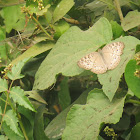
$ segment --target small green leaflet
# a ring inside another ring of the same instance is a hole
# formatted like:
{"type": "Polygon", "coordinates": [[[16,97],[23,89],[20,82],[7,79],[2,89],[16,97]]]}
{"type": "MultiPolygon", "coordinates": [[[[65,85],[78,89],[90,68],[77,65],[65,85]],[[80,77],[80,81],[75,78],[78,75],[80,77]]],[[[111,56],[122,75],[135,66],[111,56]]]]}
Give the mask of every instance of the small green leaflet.
{"type": "Polygon", "coordinates": [[[6,80],[5,79],[1,79],[0,77],[0,92],[7,91],[8,89],[8,85],[6,80]]]}
{"type": "Polygon", "coordinates": [[[9,79],[14,80],[16,80],[24,77],[25,76],[19,73],[21,73],[21,69],[22,69],[24,65],[30,58],[25,58],[25,59],[19,62],[15,65],[13,66],[11,72],[8,72],[7,75],[9,78],[9,79]]]}
{"type": "Polygon", "coordinates": [[[10,93],[9,97],[13,99],[14,101],[15,102],[22,106],[24,106],[24,107],[29,109],[30,110],[35,112],[35,110],[33,106],[30,102],[29,99],[25,96],[24,91],[25,90],[23,90],[19,87],[12,87],[10,91],[10,93]]]}
{"type": "Polygon", "coordinates": [[[5,121],[8,126],[10,126],[11,129],[18,135],[22,137],[24,136],[22,134],[18,127],[18,120],[15,113],[11,110],[8,110],[4,116],[3,121],[5,121]]]}

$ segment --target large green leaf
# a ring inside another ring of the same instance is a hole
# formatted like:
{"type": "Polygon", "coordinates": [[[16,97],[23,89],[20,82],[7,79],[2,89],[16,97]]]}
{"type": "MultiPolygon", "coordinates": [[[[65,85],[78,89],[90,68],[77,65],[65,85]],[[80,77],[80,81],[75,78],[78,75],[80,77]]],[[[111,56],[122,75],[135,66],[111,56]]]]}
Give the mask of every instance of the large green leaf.
{"type": "Polygon", "coordinates": [[[134,55],[135,53],[135,49],[137,44],[140,44],[140,41],[137,39],[133,37],[127,36],[125,37],[123,37],[115,40],[115,42],[116,42],[120,41],[124,43],[125,47],[123,51],[123,55],[121,55],[121,60],[118,66],[113,70],[107,71],[107,72],[103,74],[99,74],[98,77],[98,79],[103,86],[102,88],[107,97],[111,100],[112,100],[112,97],[113,99],[115,93],[118,88],[119,82],[121,77],[125,70],[126,65],[129,61],[134,55]]]}
{"type": "Polygon", "coordinates": [[[15,25],[21,16],[22,15],[20,7],[20,5],[15,5],[17,6],[12,6],[3,8],[3,14],[4,22],[6,27],[6,31],[9,33],[12,29],[13,27],[14,29],[15,25]]]}
{"type": "Polygon", "coordinates": [[[131,132],[131,135],[129,140],[138,140],[140,137],[140,122],[136,124],[133,128],[131,132]]]}
{"type": "Polygon", "coordinates": [[[125,72],[125,79],[128,86],[134,94],[136,96],[139,98],[140,98],[140,78],[139,78],[134,75],[134,71],[135,73],[136,69],[140,69],[140,66],[138,65],[136,65],[136,60],[133,60],[129,61],[129,62],[126,67],[125,72]]]}
{"type": "Polygon", "coordinates": [[[98,139],[98,136],[100,131],[100,127],[102,123],[113,123],[113,124],[117,123],[122,115],[124,103],[124,98],[117,99],[116,97],[111,103],[109,100],[104,94],[102,91],[103,90],[93,89],[89,94],[87,100],[87,104],[83,105],[74,105],[70,110],[67,116],[66,125],[66,127],[62,136],[62,139],[65,140],[69,140],[72,136],[72,140],[80,140],[84,139],[89,140],[94,140],[98,139]]]}
{"type": "Polygon", "coordinates": [[[37,110],[37,114],[36,112],[35,117],[34,132],[34,138],[37,140],[49,140],[49,138],[45,135],[44,130],[43,115],[45,111],[45,106],[40,106],[37,110]]]}
{"type": "Polygon", "coordinates": [[[53,42],[49,42],[48,40],[47,44],[45,41],[44,43],[42,42],[36,44],[32,46],[22,54],[11,62],[12,65],[14,65],[18,63],[20,61],[24,60],[25,58],[34,57],[46,51],[51,49],[54,45],[54,43],[53,42]]]}
{"type": "Polygon", "coordinates": [[[121,24],[124,30],[125,31],[126,31],[139,25],[140,25],[140,12],[136,11],[130,11],[125,17],[123,21],[122,20],[122,24],[121,24]]]}
{"type": "Polygon", "coordinates": [[[10,91],[10,96],[9,94],[10,98],[11,98],[15,101],[14,102],[18,103],[19,105],[24,106],[24,107],[29,109],[33,111],[35,111],[34,107],[33,106],[30,102],[28,98],[25,96],[24,91],[25,90],[23,90],[19,87],[12,87],[10,91]]]}
{"type": "Polygon", "coordinates": [[[5,79],[1,79],[0,77],[0,92],[7,91],[8,89],[8,85],[6,80],[5,79]]]}
{"type": "Polygon", "coordinates": [[[69,111],[72,106],[72,105],[77,104],[84,104],[86,103],[86,99],[89,91],[90,91],[89,89],[87,90],[81,94],[79,98],[68,107],[54,118],[49,124],[46,128],[45,130],[45,134],[49,137],[50,140],[56,140],[54,139],[59,140],[57,139],[61,138],[61,136],[64,130],[66,123],[66,119],[68,111],[69,111]]]}
{"type": "Polygon", "coordinates": [[[77,61],[81,58],[87,54],[96,50],[101,46],[109,42],[112,38],[112,31],[111,26],[106,18],[101,18],[98,22],[94,24],[94,26],[85,31],[80,30],[78,27],[72,27],[60,37],[56,44],[52,50],[43,62],[40,67],[36,74],[35,78],[34,89],[45,89],[52,85],[56,80],[55,77],[57,74],[61,73],[66,76],[72,76],[77,75],[85,71],[77,66],[77,61]]]}
{"type": "Polygon", "coordinates": [[[15,113],[11,110],[8,110],[4,116],[3,120],[9,127],[10,125],[10,130],[11,128],[13,132],[14,131],[18,136],[23,137],[22,133],[21,132],[18,127],[18,120],[15,113]]]}
{"type": "Polygon", "coordinates": [[[57,6],[54,11],[53,16],[53,21],[54,23],[60,19],[71,9],[74,4],[74,0],[61,0],[61,1],[57,6]]]}

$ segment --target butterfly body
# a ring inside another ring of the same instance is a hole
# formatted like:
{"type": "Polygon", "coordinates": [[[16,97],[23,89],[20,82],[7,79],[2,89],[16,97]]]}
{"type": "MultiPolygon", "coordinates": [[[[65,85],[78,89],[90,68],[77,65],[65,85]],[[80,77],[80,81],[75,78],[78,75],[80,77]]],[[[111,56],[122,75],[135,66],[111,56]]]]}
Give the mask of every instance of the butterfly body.
{"type": "Polygon", "coordinates": [[[80,59],[78,62],[78,66],[87,70],[91,70],[93,73],[100,74],[104,73],[108,70],[112,70],[112,69],[116,68],[120,61],[120,56],[123,52],[124,47],[124,43],[120,42],[115,42],[113,43],[112,43],[102,48],[104,49],[97,51],[99,52],[93,52],[80,59]]]}

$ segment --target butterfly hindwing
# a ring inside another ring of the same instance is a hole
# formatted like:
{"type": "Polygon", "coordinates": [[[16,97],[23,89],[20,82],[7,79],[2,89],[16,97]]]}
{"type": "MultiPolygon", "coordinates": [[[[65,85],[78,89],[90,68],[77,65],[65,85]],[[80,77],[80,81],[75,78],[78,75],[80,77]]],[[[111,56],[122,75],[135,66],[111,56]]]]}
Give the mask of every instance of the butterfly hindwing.
{"type": "Polygon", "coordinates": [[[106,64],[105,64],[104,60],[103,60],[101,55],[99,53],[95,56],[97,56],[95,62],[94,60],[93,66],[91,70],[93,73],[100,74],[105,73],[107,70],[106,64]]]}
{"type": "Polygon", "coordinates": [[[93,52],[89,54],[80,59],[77,64],[78,64],[78,66],[87,70],[89,70],[93,68],[93,64],[96,58],[96,56],[97,52],[93,52]]]}
{"type": "Polygon", "coordinates": [[[91,53],[82,58],[78,61],[78,66],[87,70],[91,70],[93,72],[97,74],[100,74],[106,72],[107,68],[101,56],[98,52],[95,52],[91,53]]]}

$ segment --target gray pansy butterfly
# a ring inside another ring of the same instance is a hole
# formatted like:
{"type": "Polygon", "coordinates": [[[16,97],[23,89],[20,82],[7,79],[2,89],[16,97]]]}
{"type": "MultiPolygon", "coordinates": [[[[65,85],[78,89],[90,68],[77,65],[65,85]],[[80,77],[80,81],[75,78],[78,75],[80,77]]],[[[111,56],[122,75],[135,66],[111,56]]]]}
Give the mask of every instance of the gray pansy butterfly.
{"type": "Polygon", "coordinates": [[[78,66],[87,70],[91,70],[93,73],[100,74],[104,73],[108,70],[112,70],[112,69],[116,68],[120,61],[120,56],[123,52],[124,47],[124,43],[120,42],[115,42],[113,43],[112,43],[103,47],[103,49],[98,51],[99,52],[93,52],[85,56],[79,60],[77,64],[78,64],[78,66]]]}

